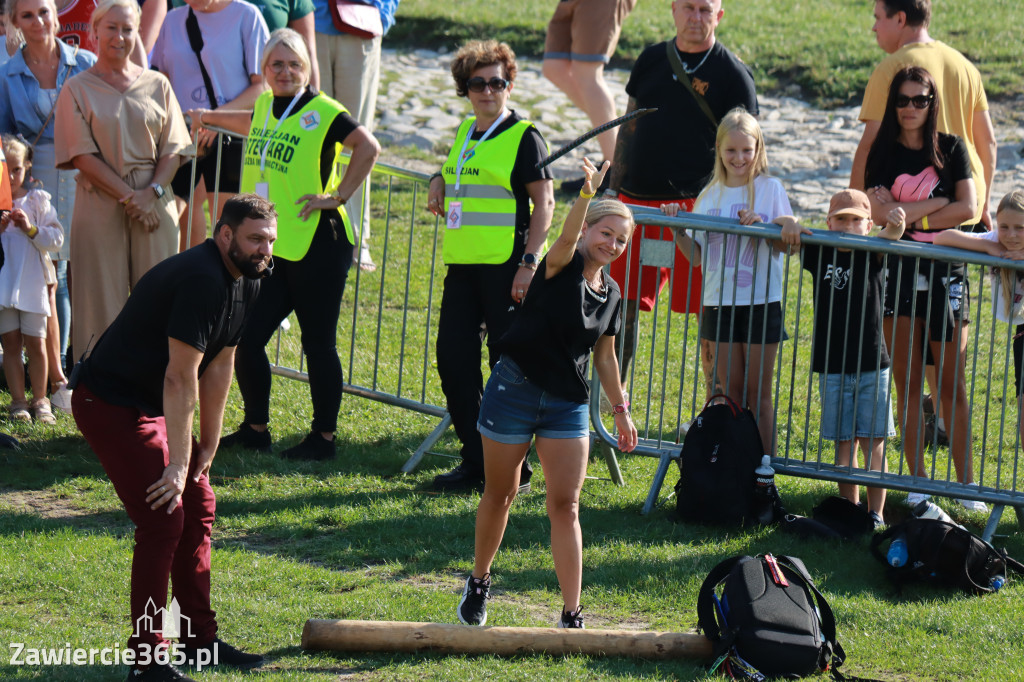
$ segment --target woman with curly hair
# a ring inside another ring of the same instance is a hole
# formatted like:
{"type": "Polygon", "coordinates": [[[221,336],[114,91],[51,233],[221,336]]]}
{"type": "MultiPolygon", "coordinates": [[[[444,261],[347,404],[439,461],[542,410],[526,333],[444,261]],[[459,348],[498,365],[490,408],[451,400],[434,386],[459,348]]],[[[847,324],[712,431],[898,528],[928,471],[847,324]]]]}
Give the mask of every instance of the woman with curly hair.
{"type": "MultiPolygon", "coordinates": [[[[536,127],[507,106],[517,71],[515,56],[508,44],[491,41],[471,41],[457,52],[450,67],[458,96],[468,98],[473,114],[460,124],[448,160],[430,180],[428,210],[445,220],[443,258],[447,267],[437,335],[437,366],[452,422],[461,443],[462,462],[455,470],[435,477],[434,488],[441,491],[479,489],[484,478],[482,443],[476,427],[484,381],[480,367],[481,329],[486,328],[491,367],[498,361],[495,342],[507,331],[529,289],[541,257],[554,208],[553,182],[550,170],[536,167],[547,154],[547,146],[536,127]]],[[[526,486],[531,472],[525,462],[520,484],[526,486]]]]}

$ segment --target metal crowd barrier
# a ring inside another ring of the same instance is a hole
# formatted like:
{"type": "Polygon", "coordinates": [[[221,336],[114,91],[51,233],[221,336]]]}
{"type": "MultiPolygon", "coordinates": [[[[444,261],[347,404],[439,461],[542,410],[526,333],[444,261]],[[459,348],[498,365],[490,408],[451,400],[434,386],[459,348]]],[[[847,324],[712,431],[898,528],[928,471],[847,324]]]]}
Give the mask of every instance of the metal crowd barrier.
{"type": "MultiPolygon", "coordinates": [[[[898,276],[897,255],[969,263],[970,303],[969,345],[964,357],[972,450],[970,464],[977,487],[960,484],[947,447],[936,447],[936,438],[925,445],[922,461],[928,475],[916,477],[905,462],[896,407],[895,376],[888,388],[898,435],[885,441],[883,455],[889,464],[887,473],[834,464],[834,445],[820,437],[820,397],[810,364],[814,311],[810,274],[802,269],[798,252],[786,257],[782,289],[784,328],[790,337],[780,345],[773,374],[773,403],[775,408],[777,451],[772,463],[778,473],[950,497],[979,500],[994,505],[985,532],[990,537],[1005,506],[1012,506],[1024,523],[1024,472],[1020,471],[1021,444],[1010,347],[1016,327],[995,320],[991,302],[992,290],[982,269],[997,265],[1024,272],[1024,263],[1008,261],[973,252],[816,230],[813,236],[803,236],[803,245],[825,245],[884,254],[885,265],[898,276]]],[[[660,459],[643,510],[647,514],[656,504],[671,461],[678,459],[689,422],[704,408],[705,390],[698,354],[699,315],[670,314],[672,290],[670,281],[652,312],[640,313],[638,346],[625,383],[631,395],[633,418],[642,438],[637,453],[660,459]]],[[[782,230],[776,225],[741,226],[732,220],[684,213],[672,219],[648,208],[633,210],[640,223],[664,227],[664,238],[671,239],[672,227],[755,237],[778,236],[782,230]]],[[[673,267],[673,255],[654,240],[639,239],[628,248],[640,248],[640,266],[673,267]]],[[[595,430],[606,447],[615,443],[615,434],[607,428],[596,398],[590,409],[595,430]]],[[[654,267],[641,267],[640,279],[656,276],[654,267]]],[[[953,415],[945,415],[947,433],[952,436],[953,415]]],[[[672,271],[672,277],[692,278],[692,273],[672,271]]],[[[619,356],[627,339],[619,338],[619,356]]],[[[908,353],[909,348],[896,348],[895,353],[908,353]]],[[[887,346],[893,348],[893,338],[885,338],[887,346]]],[[[907,390],[926,390],[921,385],[907,390]]]]}
{"type": "MultiPolygon", "coordinates": [[[[1024,524],[1024,476],[1019,463],[1021,448],[1009,346],[1014,328],[993,319],[990,288],[981,268],[998,265],[1024,270],[1024,265],[951,249],[818,231],[802,239],[806,245],[820,244],[882,253],[970,263],[970,343],[965,358],[973,454],[971,464],[978,487],[959,484],[947,447],[925,447],[924,455],[927,477],[908,472],[902,450],[896,409],[897,435],[884,443],[888,472],[834,464],[834,446],[820,437],[820,401],[810,362],[813,309],[809,274],[802,270],[798,255],[787,256],[783,289],[784,327],[791,338],[780,345],[772,373],[777,449],[772,465],[782,474],[983,501],[994,505],[985,533],[991,536],[1005,506],[1013,506],[1024,524]]],[[[439,221],[425,210],[427,174],[378,163],[370,176],[373,247],[379,270],[370,277],[356,266],[351,271],[339,331],[348,343],[344,392],[436,417],[439,423],[401,469],[410,473],[450,425],[434,364],[437,314],[443,280],[439,221]],[[398,334],[397,350],[387,345],[398,334]]],[[[677,460],[687,427],[704,406],[705,391],[698,351],[699,315],[671,314],[671,281],[651,313],[639,313],[637,346],[625,383],[641,441],[635,453],[659,459],[642,513],[654,509],[671,462],[677,460]]],[[[640,249],[640,279],[654,276],[654,266],[672,268],[675,248],[670,240],[672,227],[757,237],[777,236],[781,230],[775,225],[740,226],[733,220],[687,214],[671,218],[649,209],[636,208],[638,221],[663,228],[666,240],[634,239],[628,249],[640,249]]],[[[278,334],[270,354],[273,374],[307,382],[297,334],[278,334]]],[[[595,377],[591,413],[594,442],[602,449],[614,482],[623,483],[614,451],[615,437],[611,417],[602,411],[595,377]]],[[[693,271],[671,273],[692,282],[693,271]]],[[[626,342],[624,333],[618,340],[619,358],[626,342]]],[[[947,415],[947,433],[954,421],[947,415]]]]}

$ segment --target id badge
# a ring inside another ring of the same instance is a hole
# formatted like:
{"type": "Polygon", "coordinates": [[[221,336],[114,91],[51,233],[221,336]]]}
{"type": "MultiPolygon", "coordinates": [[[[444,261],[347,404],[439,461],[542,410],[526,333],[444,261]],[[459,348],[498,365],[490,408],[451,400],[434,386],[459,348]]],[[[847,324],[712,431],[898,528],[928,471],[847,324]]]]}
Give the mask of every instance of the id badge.
{"type": "Polygon", "coordinates": [[[449,210],[447,216],[447,229],[460,229],[462,220],[462,201],[451,201],[449,204],[449,210]]]}
{"type": "Polygon", "coordinates": [[[258,196],[269,201],[269,184],[266,182],[255,182],[254,193],[258,196]]]}

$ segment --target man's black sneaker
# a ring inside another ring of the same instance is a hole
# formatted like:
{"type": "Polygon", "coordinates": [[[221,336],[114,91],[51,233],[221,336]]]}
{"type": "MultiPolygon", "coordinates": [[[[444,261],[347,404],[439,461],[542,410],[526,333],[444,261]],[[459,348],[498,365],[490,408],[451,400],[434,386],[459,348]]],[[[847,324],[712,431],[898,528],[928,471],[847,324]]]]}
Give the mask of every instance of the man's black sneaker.
{"type": "Polygon", "coordinates": [[[319,432],[311,432],[298,444],[282,452],[281,457],[285,459],[300,460],[326,460],[334,457],[336,453],[334,441],[325,439],[319,432]]]}
{"type": "Polygon", "coordinates": [[[237,431],[221,438],[219,442],[219,449],[234,447],[238,446],[250,450],[266,453],[272,452],[272,443],[269,429],[261,432],[252,429],[250,425],[243,422],[239,426],[237,431]]]}
{"type": "Polygon", "coordinates": [[[570,612],[563,611],[558,622],[556,624],[556,628],[565,629],[585,629],[584,621],[581,612],[583,606],[578,606],[574,611],[570,612]]]}
{"type": "Polygon", "coordinates": [[[468,625],[485,625],[487,618],[486,602],[489,597],[490,579],[489,573],[479,579],[475,578],[471,574],[467,579],[457,610],[459,621],[468,625]]]}
{"type": "Polygon", "coordinates": [[[212,642],[202,646],[192,647],[183,645],[178,647],[178,652],[184,654],[186,660],[185,665],[196,668],[225,665],[241,668],[249,668],[257,666],[263,663],[263,657],[257,654],[245,653],[215,637],[212,642]]]}
{"type": "MultiPolygon", "coordinates": [[[[560,186],[560,190],[564,193],[573,194],[579,194],[585,182],[585,176],[579,178],[563,181],[560,186]]],[[[610,173],[605,175],[600,185],[596,190],[597,194],[600,194],[609,188],[610,173]]]]}
{"type": "Polygon", "coordinates": [[[451,471],[437,476],[433,480],[433,489],[440,492],[477,491],[482,491],[484,479],[482,474],[468,468],[465,463],[461,464],[451,471]]]}
{"type": "Polygon", "coordinates": [[[161,665],[155,664],[144,670],[132,668],[129,672],[125,682],[196,682],[192,678],[188,677],[179,671],[175,666],[168,664],[161,665]]]}

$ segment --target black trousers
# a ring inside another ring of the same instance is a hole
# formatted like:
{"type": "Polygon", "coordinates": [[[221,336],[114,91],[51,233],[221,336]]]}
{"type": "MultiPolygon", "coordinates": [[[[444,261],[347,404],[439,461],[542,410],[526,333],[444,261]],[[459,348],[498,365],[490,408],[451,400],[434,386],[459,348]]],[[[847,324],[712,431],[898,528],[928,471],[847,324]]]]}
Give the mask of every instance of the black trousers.
{"type": "MultiPolygon", "coordinates": [[[[489,355],[489,366],[493,367],[500,355],[494,345],[512,324],[516,313],[516,306],[510,295],[513,279],[518,268],[518,256],[500,265],[450,265],[446,274],[439,317],[436,349],[438,370],[449,413],[461,445],[463,467],[473,473],[483,476],[483,453],[480,435],[476,428],[483,389],[483,375],[479,364],[485,330],[489,355]]],[[[526,461],[521,474],[521,482],[528,481],[533,470],[526,461]]]]}
{"type": "Polygon", "coordinates": [[[265,347],[284,319],[294,310],[300,327],[302,348],[306,356],[313,413],[311,432],[335,432],[341,402],[343,377],[336,345],[338,321],[348,271],[352,264],[353,246],[348,240],[340,220],[319,223],[308,253],[299,261],[276,259],[273,275],[262,281],[259,295],[236,351],[235,370],[245,409],[245,423],[264,424],[269,422],[271,374],[265,347]]]}

